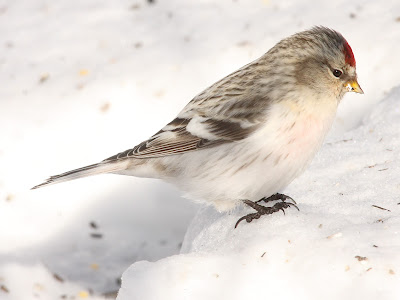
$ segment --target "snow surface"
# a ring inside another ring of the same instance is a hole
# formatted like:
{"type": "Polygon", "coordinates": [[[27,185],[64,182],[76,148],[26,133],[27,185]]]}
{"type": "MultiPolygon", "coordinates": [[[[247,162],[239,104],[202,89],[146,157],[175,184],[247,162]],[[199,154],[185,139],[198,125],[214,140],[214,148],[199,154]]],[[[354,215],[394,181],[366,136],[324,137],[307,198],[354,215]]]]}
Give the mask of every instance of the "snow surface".
{"type": "MultiPolygon", "coordinates": [[[[102,294],[118,290],[118,279],[128,266],[140,260],[155,261],[166,258],[155,263],[138,262],[125,273],[121,299],[140,284],[148,284],[150,271],[159,279],[164,266],[171,269],[171,277],[179,267],[177,263],[187,260],[188,280],[203,287],[202,292],[220,293],[219,284],[201,277],[201,268],[208,269],[210,264],[197,265],[201,260],[222,266],[217,271],[223,288],[238,296],[251,281],[273,283],[269,291],[282,287],[288,294],[292,285],[304,288],[304,293],[319,292],[325,285],[319,281],[312,289],[294,277],[304,274],[304,269],[331,271],[332,277],[348,265],[350,269],[341,278],[343,286],[352,282],[371,290],[374,285],[394,295],[392,281],[399,273],[396,239],[386,240],[395,226],[397,206],[391,202],[394,196],[381,195],[398,187],[395,164],[371,167],[354,177],[358,165],[366,162],[369,166],[387,161],[384,157],[396,154],[382,132],[383,141],[366,149],[356,145],[377,132],[364,136],[361,128],[345,134],[352,135],[353,141],[342,142],[344,132],[356,127],[370,110],[374,110],[374,130],[387,130],[387,115],[394,112],[385,106],[378,111],[375,106],[391,88],[399,84],[400,72],[400,2],[389,0],[384,4],[365,0],[345,1],[204,0],[190,1],[88,0],[84,1],[0,0],[0,198],[0,299],[57,299],[61,296],[102,300],[102,294]],[[51,175],[96,162],[135,145],[156,132],[174,117],[191,98],[207,86],[262,54],[282,38],[315,25],[325,25],[342,32],[351,45],[356,56],[360,83],[366,95],[347,95],[339,110],[337,121],[327,144],[310,170],[285,190],[298,200],[301,211],[289,210],[285,218],[278,214],[250,224],[243,224],[232,232],[232,223],[246,211],[235,211],[231,216],[219,215],[210,208],[201,208],[186,235],[182,255],[177,256],[186,231],[199,206],[181,198],[178,191],[160,181],[108,175],[84,179],[33,191],[28,189],[51,175]],[[270,277],[266,282],[253,272],[243,270],[240,263],[246,257],[258,257],[246,263],[256,265],[264,252],[263,263],[276,255],[270,274],[285,274],[289,277],[279,282],[270,277]],[[323,241],[336,250],[333,243],[343,243],[341,259],[322,254],[323,241]],[[371,242],[378,246],[364,251],[364,235],[348,238],[355,229],[371,234],[371,242]],[[229,244],[238,253],[221,256],[217,249],[229,244]],[[251,230],[265,243],[261,253],[252,239],[251,230]],[[271,226],[288,226],[278,231],[255,231],[267,224],[271,226]],[[316,205],[327,198],[336,199],[329,208],[316,205]],[[328,236],[341,231],[343,237],[321,240],[321,235],[328,236]],[[322,180],[309,177],[317,170],[324,171],[322,180]],[[291,264],[285,264],[276,257],[290,255],[291,264]],[[375,231],[377,226],[388,227],[376,238],[375,231]],[[331,159],[330,146],[342,155],[331,159]],[[277,252],[288,247],[295,247],[299,252],[277,252]],[[310,265],[294,263],[308,257],[310,265]],[[390,212],[371,207],[372,204],[388,208],[390,212]],[[369,257],[367,261],[357,261],[356,255],[369,257]],[[366,275],[362,273],[368,264],[373,268],[366,275]],[[352,253],[346,241],[356,244],[352,253]],[[385,222],[375,223],[372,214],[385,222]],[[373,283],[367,284],[365,278],[373,278],[373,283]],[[393,150],[380,152],[381,146],[393,150]],[[231,277],[228,285],[226,274],[228,270],[231,277]],[[136,282],[129,277],[141,275],[136,282]],[[331,270],[330,262],[340,270],[331,270]],[[357,269],[361,275],[351,277],[357,269]]],[[[163,292],[165,285],[154,280],[150,292],[163,292]]],[[[176,288],[176,298],[185,286],[183,278],[176,288]]],[[[326,291],[336,292],[331,285],[326,291]]],[[[349,296],[356,289],[349,288],[349,296]]],[[[141,288],[134,295],[145,292],[141,288]]]]}
{"type": "Polygon", "coordinates": [[[181,253],[155,262],[136,262],[124,273],[118,300],[137,299],[251,299],[256,298],[287,299],[400,299],[400,150],[400,87],[397,87],[384,101],[374,108],[374,112],[364,120],[364,125],[344,135],[344,139],[325,145],[312,167],[285,191],[297,200],[300,211],[288,209],[285,216],[276,214],[256,220],[251,223],[242,222],[234,230],[235,221],[252,210],[243,208],[231,213],[218,213],[211,208],[200,209],[186,234],[181,253]]]}

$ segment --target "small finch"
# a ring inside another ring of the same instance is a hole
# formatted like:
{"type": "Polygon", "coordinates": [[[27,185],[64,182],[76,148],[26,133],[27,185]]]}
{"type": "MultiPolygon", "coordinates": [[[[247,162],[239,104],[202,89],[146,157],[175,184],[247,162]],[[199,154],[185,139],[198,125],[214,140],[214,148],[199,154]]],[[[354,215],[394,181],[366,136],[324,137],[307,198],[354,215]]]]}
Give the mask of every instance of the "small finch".
{"type": "Polygon", "coordinates": [[[294,199],[278,193],[300,174],[311,161],[319,148],[334,119],[338,105],[346,92],[364,93],[357,82],[356,64],[352,49],[340,33],[324,27],[315,27],[310,30],[297,33],[281,41],[261,57],[217,82],[193,98],[175,118],[152,137],[132,148],[108,158],[98,163],[51,177],[45,182],[33,188],[103,173],[110,173],[162,179],[177,186],[186,193],[186,197],[212,204],[220,211],[230,210],[242,202],[250,206],[257,211],[240,218],[235,227],[244,219],[249,222],[260,217],[296,205],[285,201],[294,199]],[[257,203],[281,200],[269,208],[257,203]]]}

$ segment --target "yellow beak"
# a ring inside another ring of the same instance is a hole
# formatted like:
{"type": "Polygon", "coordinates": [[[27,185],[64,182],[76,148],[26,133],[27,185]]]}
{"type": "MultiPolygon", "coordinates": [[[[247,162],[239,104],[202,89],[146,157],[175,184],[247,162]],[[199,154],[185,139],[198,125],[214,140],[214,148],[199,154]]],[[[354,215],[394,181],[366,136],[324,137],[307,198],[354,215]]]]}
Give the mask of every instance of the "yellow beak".
{"type": "Polygon", "coordinates": [[[362,89],[357,81],[357,80],[353,79],[355,80],[348,81],[346,84],[346,88],[347,87],[349,92],[354,92],[362,94],[364,94],[364,93],[362,89]]]}

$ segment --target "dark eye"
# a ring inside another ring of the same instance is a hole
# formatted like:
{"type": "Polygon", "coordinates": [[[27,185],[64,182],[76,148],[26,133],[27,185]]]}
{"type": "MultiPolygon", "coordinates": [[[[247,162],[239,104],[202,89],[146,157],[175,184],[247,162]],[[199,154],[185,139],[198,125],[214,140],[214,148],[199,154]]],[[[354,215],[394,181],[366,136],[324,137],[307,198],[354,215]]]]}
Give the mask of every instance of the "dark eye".
{"type": "Polygon", "coordinates": [[[342,71],[338,70],[339,69],[334,69],[333,71],[333,75],[336,77],[340,77],[342,75],[342,71]]]}

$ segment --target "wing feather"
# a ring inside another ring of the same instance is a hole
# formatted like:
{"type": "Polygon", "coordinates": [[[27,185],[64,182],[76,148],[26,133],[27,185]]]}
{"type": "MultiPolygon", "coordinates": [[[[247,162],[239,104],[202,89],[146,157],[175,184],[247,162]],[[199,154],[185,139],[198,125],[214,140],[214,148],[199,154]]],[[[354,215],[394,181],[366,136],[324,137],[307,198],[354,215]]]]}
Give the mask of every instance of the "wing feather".
{"type": "Polygon", "coordinates": [[[260,66],[259,62],[255,61],[219,81],[194,98],[179,114],[176,118],[149,139],[132,148],[108,158],[103,161],[112,161],[130,158],[146,159],[174,155],[211,147],[225,143],[239,142],[249,136],[265,121],[270,102],[262,88],[255,69],[260,66]]]}

